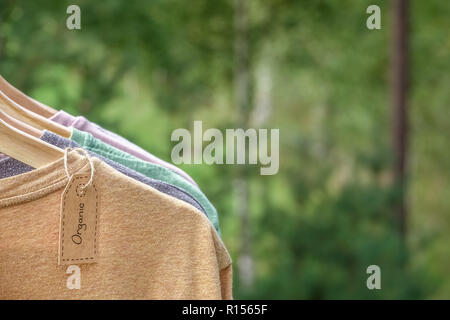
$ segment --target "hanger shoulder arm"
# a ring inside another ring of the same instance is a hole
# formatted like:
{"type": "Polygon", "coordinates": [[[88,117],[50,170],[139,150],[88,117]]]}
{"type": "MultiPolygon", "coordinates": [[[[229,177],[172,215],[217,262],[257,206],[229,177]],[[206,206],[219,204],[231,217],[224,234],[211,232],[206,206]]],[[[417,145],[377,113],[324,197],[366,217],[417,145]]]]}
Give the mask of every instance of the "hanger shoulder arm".
{"type": "Polygon", "coordinates": [[[64,156],[64,152],[60,149],[28,134],[22,132],[14,128],[2,120],[0,118],[0,152],[4,153],[11,157],[31,166],[34,168],[39,168],[57,160],[64,156]]]}
{"type": "Polygon", "coordinates": [[[53,109],[31,98],[18,89],[12,85],[5,79],[0,75],[0,90],[2,91],[9,97],[18,104],[23,106],[29,110],[46,118],[49,118],[57,112],[53,109]]]}
{"type": "Polygon", "coordinates": [[[57,134],[65,138],[69,138],[71,134],[70,129],[43,117],[28,110],[18,105],[10,99],[0,90],[0,109],[11,116],[21,121],[38,129],[43,130],[47,130],[57,134]]]}

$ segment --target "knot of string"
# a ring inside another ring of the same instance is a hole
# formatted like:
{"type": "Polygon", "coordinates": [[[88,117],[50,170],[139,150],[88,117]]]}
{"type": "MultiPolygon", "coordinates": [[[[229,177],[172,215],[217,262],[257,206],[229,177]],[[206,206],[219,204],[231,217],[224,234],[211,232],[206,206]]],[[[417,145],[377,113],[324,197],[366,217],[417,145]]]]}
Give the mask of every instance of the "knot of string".
{"type": "Polygon", "coordinates": [[[91,185],[93,181],[95,168],[92,159],[89,155],[87,151],[81,148],[76,148],[67,147],[64,151],[64,166],[65,172],[69,180],[73,176],[69,174],[68,163],[67,157],[68,159],[68,153],[71,151],[76,151],[82,154],[87,158],[89,162],[91,175],[89,180],[88,183],[80,188],[83,191],[91,185]]]}

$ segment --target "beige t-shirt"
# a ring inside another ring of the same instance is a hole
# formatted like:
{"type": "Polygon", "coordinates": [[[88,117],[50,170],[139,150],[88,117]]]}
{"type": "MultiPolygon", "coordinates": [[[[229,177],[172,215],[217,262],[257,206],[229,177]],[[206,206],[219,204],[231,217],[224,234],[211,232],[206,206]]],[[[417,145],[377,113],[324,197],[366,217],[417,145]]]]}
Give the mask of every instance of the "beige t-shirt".
{"type": "MultiPolygon", "coordinates": [[[[81,289],[69,289],[67,285],[68,276],[67,265],[58,266],[58,254],[61,195],[68,181],[62,159],[45,167],[13,177],[0,180],[0,299],[232,299],[232,282],[231,259],[225,247],[210,222],[203,213],[185,203],[121,174],[97,159],[93,159],[95,168],[94,181],[98,194],[97,262],[92,264],[79,264],[81,289]]],[[[89,173],[90,168],[87,159],[73,151],[68,156],[69,173],[89,173]]]]}

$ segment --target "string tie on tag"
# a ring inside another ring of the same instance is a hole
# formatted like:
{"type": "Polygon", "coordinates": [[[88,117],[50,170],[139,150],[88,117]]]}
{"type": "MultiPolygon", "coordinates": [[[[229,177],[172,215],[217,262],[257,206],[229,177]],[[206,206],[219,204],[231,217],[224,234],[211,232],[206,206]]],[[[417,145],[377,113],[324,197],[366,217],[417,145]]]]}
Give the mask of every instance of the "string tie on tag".
{"type": "Polygon", "coordinates": [[[68,162],[67,158],[70,151],[76,151],[82,154],[88,159],[90,167],[90,171],[91,173],[90,178],[87,184],[79,188],[83,191],[91,185],[93,181],[95,168],[92,159],[86,150],[85,150],[81,148],[76,148],[66,147],[64,151],[64,164],[65,172],[69,180],[71,179],[72,175],[70,175],[68,168],[68,162]]]}

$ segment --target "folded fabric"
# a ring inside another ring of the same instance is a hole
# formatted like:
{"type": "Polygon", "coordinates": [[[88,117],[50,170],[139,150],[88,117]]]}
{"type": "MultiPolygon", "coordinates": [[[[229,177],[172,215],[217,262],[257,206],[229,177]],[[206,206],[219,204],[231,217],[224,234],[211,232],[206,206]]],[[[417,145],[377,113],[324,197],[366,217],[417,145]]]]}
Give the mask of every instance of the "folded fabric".
{"type": "Polygon", "coordinates": [[[205,210],[208,217],[213,224],[218,233],[220,234],[219,221],[217,211],[204,194],[197,188],[178,175],[164,167],[141,160],[95,138],[91,134],[72,128],[71,140],[77,142],[81,147],[110,159],[123,165],[148,177],[169,183],[178,187],[187,192],[195,198],[205,210]]]}
{"type": "Polygon", "coordinates": [[[142,160],[157,164],[169,169],[178,174],[188,181],[190,183],[197,186],[194,180],[185,172],[179,168],[153,155],[122,137],[105,129],[81,116],[75,117],[62,110],[51,117],[51,120],[67,127],[73,127],[92,134],[96,138],[104,142],[136,157],[142,160]]]}
{"type": "MultiPolygon", "coordinates": [[[[109,159],[90,151],[87,152],[92,156],[96,157],[103,161],[118,171],[136,180],[146,184],[164,193],[188,203],[196,208],[206,214],[205,210],[201,206],[190,194],[179,188],[162,181],[149,178],[131,169],[109,159]]],[[[0,179],[1,179],[17,175],[33,170],[33,168],[13,158],[6,157],[6,158],[0,160],[0,179]]],[[[67,147],[75,148],[80,147],[76,142],[66,139],[48,131],[44,131],[44,132],[40,139],[58,147],[64,149],[67,147]]]]}
{"type": "MultiPolygon", "coordinates": [[[[16,176],[0,180],[0,273],[0,299],[227,299],[231,298],[231,259],[223,243],[204,214],[184,202],[169,196],[118,172],[97,158],[93,158],[94,174],[93,184],[98,193],[98,222],[96,226],[97,260],[92,264],[79,264],[82,287],[78,290],[67,290],[68,266],[58,266],[58,239],[60,220],[61,195],[68,182],[62,158],[44,167],[16,176]]],[[[72,174],[84,174],[87,178],[92,171],[86,158],[73,151],[68,154],[68,171],[72,174]]]]}

